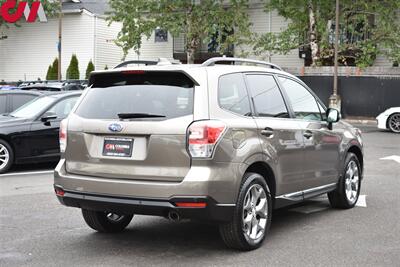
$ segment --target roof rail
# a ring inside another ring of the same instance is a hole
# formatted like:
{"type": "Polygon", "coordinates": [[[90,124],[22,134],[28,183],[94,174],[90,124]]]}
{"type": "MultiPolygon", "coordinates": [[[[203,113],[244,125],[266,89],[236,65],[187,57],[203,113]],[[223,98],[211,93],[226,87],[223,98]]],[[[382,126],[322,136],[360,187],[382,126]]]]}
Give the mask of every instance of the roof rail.
{"type": "Polygon", "coordinates": [[[113,69],[123,67],[132,64],[143,65],[147,66],[152,65],[159,65],[161,66],[166,65],[181,64],[180,61],[175,61],[177,60],[171,61],[166,58],[160,58],[156,61],[146,60],[133,60],[122,62],[113,69]]]}
{"type": "Polygon", "coordinates": [[[232,62],[251,63],[257,65],[261,65],[268,66],[271,68],[281,70],[282,72],[282,68],[275,64],[263,61],[248,59],[239,58],[227,57],[213,57],[215,58],[211,58],[204,62],[201,66],[207,67],[208,66],[212,66],[219,62],[232,62]]]}

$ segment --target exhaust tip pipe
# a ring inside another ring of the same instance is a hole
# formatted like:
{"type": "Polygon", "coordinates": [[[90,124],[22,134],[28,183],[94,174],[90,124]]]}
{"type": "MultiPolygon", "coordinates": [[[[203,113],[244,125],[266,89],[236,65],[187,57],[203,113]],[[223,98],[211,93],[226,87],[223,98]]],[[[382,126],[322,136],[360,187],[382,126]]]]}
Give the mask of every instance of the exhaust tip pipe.
{"type": "Polygon", "coordinates": [[[179,221],[180,219],[180,217],[179,213],[173,210],[171,210],[168,214],[168,219],[172,221],[179,221]]]}

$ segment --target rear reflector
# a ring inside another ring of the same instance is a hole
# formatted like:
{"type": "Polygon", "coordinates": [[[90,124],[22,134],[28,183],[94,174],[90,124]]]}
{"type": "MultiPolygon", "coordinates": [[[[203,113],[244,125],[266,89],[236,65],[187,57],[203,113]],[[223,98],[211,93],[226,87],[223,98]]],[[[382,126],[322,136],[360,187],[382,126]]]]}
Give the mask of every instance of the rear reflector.
{"type": "Polygon", "coordinates": [[[204,202],[179,202],[175,203],[177,207],[194,208],[204,208],[206,207],[206,203],[204,202]]]}
{"type": "Polygon", "coordinates": [[[63,189],[59,188],[56,187],[55,190],[55,192],[57,196],[62,196],[60,197],[64,196],[65,192],[63,189]]]}

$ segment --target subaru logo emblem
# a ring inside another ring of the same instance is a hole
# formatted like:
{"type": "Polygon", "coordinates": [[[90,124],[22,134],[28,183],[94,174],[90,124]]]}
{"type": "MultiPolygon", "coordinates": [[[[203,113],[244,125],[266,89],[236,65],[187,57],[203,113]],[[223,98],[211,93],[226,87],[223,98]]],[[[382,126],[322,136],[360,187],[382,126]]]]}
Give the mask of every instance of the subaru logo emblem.
{"type": "Polygon", "coordinates": [[[112,132],[121,132],[123,128],[123,126],[117,123],[112,123],[114,124],[110,124],[108,127],[108,129],[112,132]]]}

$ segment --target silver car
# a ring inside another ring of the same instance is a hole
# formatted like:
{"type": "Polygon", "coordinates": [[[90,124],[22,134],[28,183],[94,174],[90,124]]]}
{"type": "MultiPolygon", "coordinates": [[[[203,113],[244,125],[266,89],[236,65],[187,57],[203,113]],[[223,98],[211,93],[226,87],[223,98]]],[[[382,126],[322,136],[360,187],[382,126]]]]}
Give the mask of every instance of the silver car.
{"type": "Polygon", "coordinates": [[[273,64],[260,61],[232,58],[213,58],[200,65],[161,64],[148,66],[122,67],[113,70],[94,72],[84,93],[68,118],[62,122],[60,130],[60,146],[62,157],[55,171],[54,188],[59,201],[66,206],[81,208],[84,219],[90,227],[100,232],[121,232],[130,222],[134,214],[165,216],[171,220],[190,219],[209,221],[219,224],[221,236],[228,247],[244,250],[253,250],[261,245],[270,227],[273,209],[293,204],[326,193],[332,206],[336,208],[353,208],[358,199],[363,171],[363,154],[361,132],[341,120],[338,110],[328,109],[302,81],[273,64]]]}

